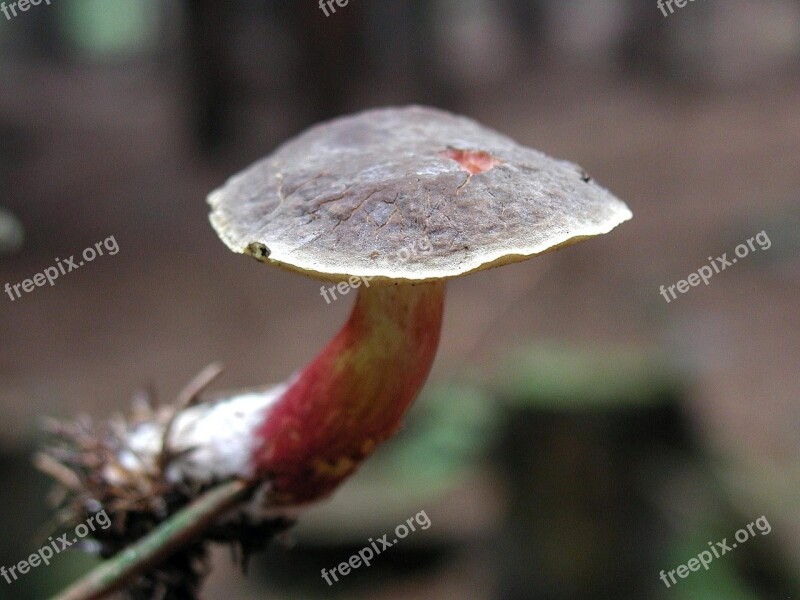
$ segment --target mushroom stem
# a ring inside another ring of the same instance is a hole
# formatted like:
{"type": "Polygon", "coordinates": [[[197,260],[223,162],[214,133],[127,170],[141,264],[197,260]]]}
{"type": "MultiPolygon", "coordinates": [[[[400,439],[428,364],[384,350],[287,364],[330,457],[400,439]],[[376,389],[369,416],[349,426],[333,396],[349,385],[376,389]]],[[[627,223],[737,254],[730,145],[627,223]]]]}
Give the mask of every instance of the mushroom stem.
{"type": "Polygon", "coordinates": [[[437,350],[443,314],[445,282],[439,281],[430,283],[361,287],[352,314],[343,328],[314,360],[301,372],[272,408],[259,432],[262,446],[255,456],[255,472],[273,482],[272,499],[275,505],[302,504],[325,496],[354,471],[376,446],[397,432],[404,415],[427,378],[437,350]]]}

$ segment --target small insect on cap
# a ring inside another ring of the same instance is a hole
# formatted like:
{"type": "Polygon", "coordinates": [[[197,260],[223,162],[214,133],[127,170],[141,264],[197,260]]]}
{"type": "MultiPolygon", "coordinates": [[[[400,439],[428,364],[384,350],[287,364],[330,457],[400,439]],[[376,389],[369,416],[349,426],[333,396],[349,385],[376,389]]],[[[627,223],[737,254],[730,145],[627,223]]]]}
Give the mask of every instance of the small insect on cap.
{"type": "Polygon", "coordinates": [[[372,110],[320,124],[281,146],[274,153],[235,176],[209,196],[210,220],[221,239],[234,251],[320,279],[342,281],[352,276],[373,277],[373,284],[428,281],[460,276],[468,273],[518,261],[607,232],[633,216],[625,204],[596,183],[577,165],[545,156],[471,120],[436,109],[415,106],[372,110]]]}

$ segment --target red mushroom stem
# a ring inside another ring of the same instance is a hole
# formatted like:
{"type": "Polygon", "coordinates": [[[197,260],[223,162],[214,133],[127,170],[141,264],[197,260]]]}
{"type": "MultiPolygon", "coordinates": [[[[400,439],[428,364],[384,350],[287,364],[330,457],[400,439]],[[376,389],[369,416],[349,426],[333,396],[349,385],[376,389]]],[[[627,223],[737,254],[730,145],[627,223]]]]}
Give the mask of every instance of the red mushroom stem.
{"type": "Polygon", "coordinates": [[[437,350],[443,314],[445,282],[362,287],[349,320],[325,348],[300,374],[270,411],[258,434],[263,442],[255,457],[255,473],[273,482],[271,500],[276,505],[298,505],[324,497],[353,472],[374,449],[398,430],[405,414],[427,378],[437,350]]]}

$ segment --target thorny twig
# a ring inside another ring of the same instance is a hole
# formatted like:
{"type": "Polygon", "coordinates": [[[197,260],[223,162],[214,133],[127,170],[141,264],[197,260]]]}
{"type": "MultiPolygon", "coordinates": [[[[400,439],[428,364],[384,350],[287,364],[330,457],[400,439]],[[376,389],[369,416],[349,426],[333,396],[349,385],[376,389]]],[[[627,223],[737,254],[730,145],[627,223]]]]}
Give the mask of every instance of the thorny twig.
{"type": "Polygon", "coordinates": [[[181,411],[195,404],[199,398],[199,394],[209,386],[215,379],[221,375],[224,369],[220,363],[213,363],[201,371],[181,392],[178,396],[175,408],[164,429],[162,440],[161,453],[158,460],[158,468],[163,473],[172,456],[169,446],[169,440],[175,420],[181,411]]]}
{"type": "Polygon", "coordinates": [[[235,505],[245,499],[254,488],[252,483],[239,480],[219,485],[198,498],[194,502],[165,521],[150,533],[139,541],[100,565],[53,600],[96,600],[122,588],[137,576],[151,569],[174,553],[193,541],[209,528],[218,517],[235,505]]]}
{"type": "Polygon", "coordinates": [[[251,553],[263,549],[274,536],[292,525],[291,521],[281,518],[234,517],[229,511],[265,484],[261,481],[223,481],[213,485],[193,486],[167,477],[168,466],[177,458],[167,445],[175,419],[180,413],[198,402],[200,395],[223,371],[219,364],[211,364],[200,373],[179,393],[175,405],[153,408],[150,394],[137,396],[132,417],[127,421],[121,417],[99,425],[82,416],[73,422],[46,421],[45,428],[54,438],[54,443],[35,457],[35,465],[60,485],[59,514],[61,525],[73,525],[105,510],[111,525],[93,532],[102,556],[108,559],[55,600],[86,600],[103,597],[112,591],[125,588],[130,598],[186,598],[195,596],[207,571],[206,556],[208,542],[230,543],[244,564],[251,553]],[[160,450],[151,466],[129,446],[129,433],[140,425],[163,427],[160,450]],[[133,468],[120,457],[125,454],[135,458],[139,468],[133,468]]]}

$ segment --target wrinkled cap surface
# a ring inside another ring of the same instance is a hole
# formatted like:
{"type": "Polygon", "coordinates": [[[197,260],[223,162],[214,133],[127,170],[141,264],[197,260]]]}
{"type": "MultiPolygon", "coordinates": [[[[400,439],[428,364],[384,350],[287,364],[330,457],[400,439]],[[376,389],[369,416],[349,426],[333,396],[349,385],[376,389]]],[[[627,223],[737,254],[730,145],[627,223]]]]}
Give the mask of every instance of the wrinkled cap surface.
{"type": "Polygon", "coordinates": [[[463,117],[424,107],[376,109],[316,125],[239,174],[209,196],[211,223],[223,241],[233,250],[317,278],[338,281],[352,276],[373,277],[379,283],[399,280],[424,281],[452,277],[513,262],[607,232],[632,216],[626,205],[596,183],[577,165],[551,158],[463,117]]]}

